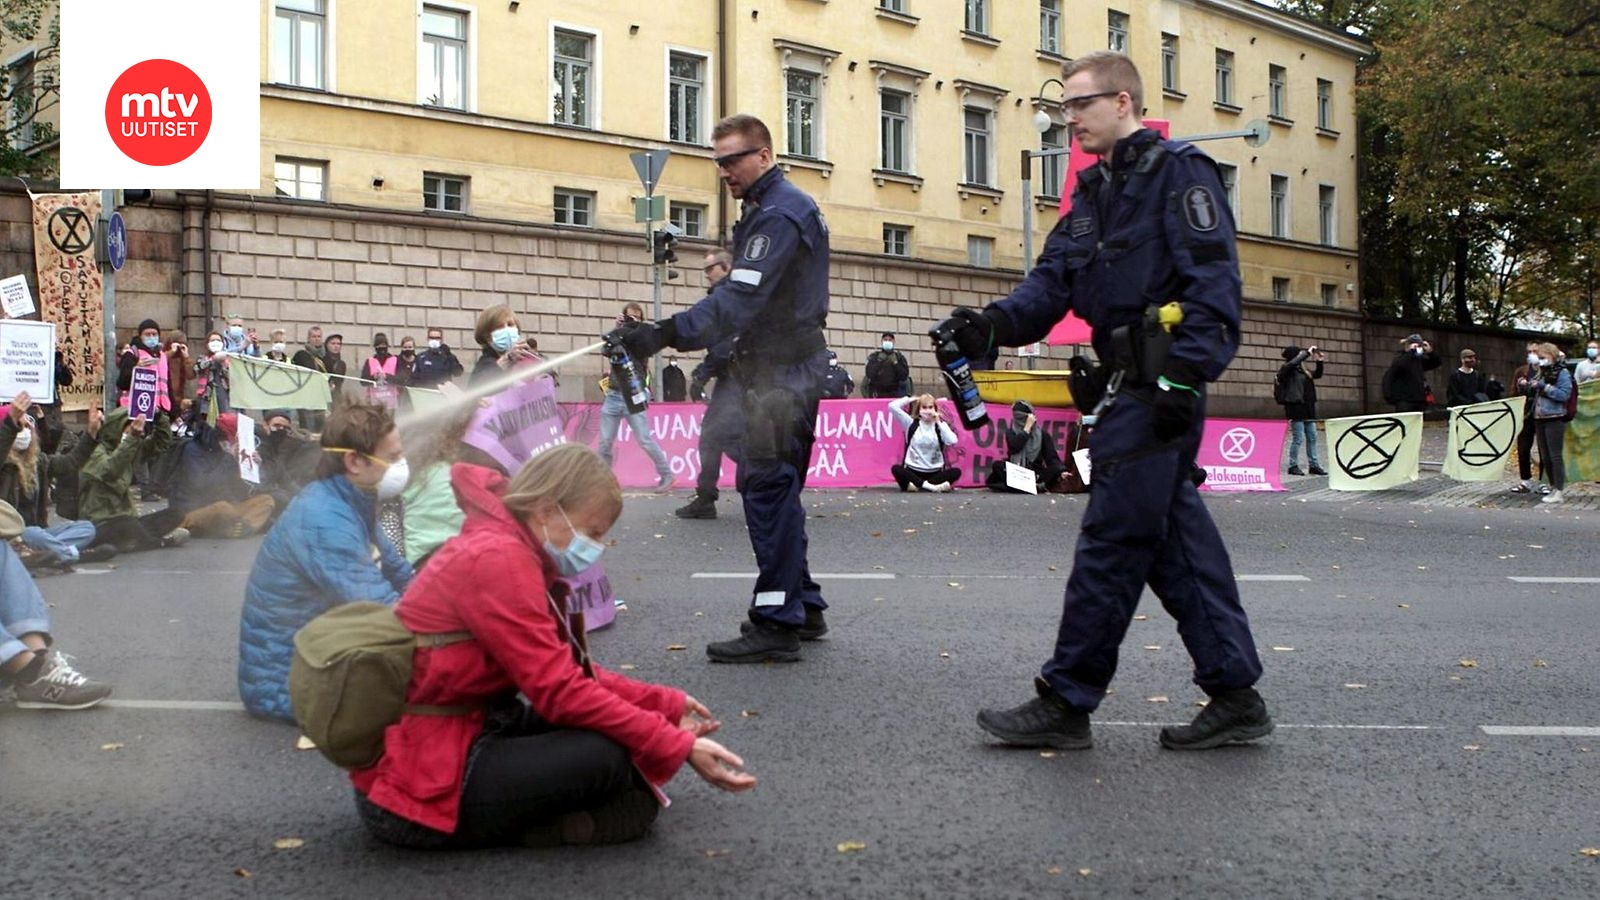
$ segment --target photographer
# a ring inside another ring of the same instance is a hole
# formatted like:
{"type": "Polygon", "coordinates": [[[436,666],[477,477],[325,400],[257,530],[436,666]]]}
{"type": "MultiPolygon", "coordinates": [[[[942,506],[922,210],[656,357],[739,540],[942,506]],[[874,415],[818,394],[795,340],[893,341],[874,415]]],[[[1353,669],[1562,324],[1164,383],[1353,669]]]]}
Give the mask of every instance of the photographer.
{"type": "Polygon", "coordinates": [[[1316,392],[1315,381],[1323,376],[1324,353],[1314,346],[1304,350],[1292,344],[1281,351],[1286,363],[1279,369],[1275,378],[1275,400],[1282,405],[1290,425],[1290,442],[1287,474],[1297,476],[1305,474],[1298,466],[1299,449],[1304,439],[1309,474],[1315,476],[1327,475],[1317,459],[1316,406],[1316,392]],[[1308,358],[1313,360],[1313,366],[1308,372],[1304,365],[1308,358]]]}
{"type": "Polygon", "coordinates": [[[1413,333],[1402,340],[1400,351],[1391,363],[1383,378],[1382,385],[1382,394],[1385,401],[1394,407],[1396,412],[1426,412],[1429,389],[1424,372],[1439,368],[1441,361],[1430,342],[1423,340],[1419,334],[1413,333]]]}

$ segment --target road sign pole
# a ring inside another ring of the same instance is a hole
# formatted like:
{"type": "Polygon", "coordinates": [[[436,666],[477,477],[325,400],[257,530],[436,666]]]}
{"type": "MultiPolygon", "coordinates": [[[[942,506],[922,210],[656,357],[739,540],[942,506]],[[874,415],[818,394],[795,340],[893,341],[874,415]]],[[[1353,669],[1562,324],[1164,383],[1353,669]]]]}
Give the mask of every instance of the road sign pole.
{"type": "MultiPolygon", "coordinates": [[[[103,311],[104,377],[105,408],[110,409],[117,404],[116,369],[116,270],[109,265],[101,266],[103,311]]],[[[102,189],[100,214],[97,224],[97,237],[101,241],[108,230],[109,214],[113,209],[115,201],[115,191],[102,189]]]]}
{"type": "MultiPolygon", "coordinates": [[[[661,286],[662,265],[655,260],[654,226],[655,214],[653,201],[657,184],[671,151],[666,148],[632,153],[630,159],[639,177],[645,192],[647,213],[645,219],[645,244],[652,271],[653,319],[658,322],[662,317],[661,286]]],[[[659,390],[662,369],[661,355],[657,354],[652,363],[652,390],[659,390]]]]}

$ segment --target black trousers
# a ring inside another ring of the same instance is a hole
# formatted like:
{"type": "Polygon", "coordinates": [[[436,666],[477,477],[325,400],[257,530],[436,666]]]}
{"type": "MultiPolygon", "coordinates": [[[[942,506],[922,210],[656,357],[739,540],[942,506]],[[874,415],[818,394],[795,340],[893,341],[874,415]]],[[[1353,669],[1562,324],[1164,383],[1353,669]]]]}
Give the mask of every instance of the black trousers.
{"type": "Polygon", "coordinates": [[[108,544],[115,546],[119,553],[128,553],[159,548],[163,537],[177,527],[184,517],[185,513],[168,508],[143,516],[118,516],[96,523],[96,537],[92,546],[108,544]]]}
{"type": "Polygon", "coordinates": [[[1567,423],[1558,418],[1536,419],[1536,432],[1540,455],[1543,475],[1554,490],[1564,490],[1565,476],[1563,455],[1565,430],[1567,423]]]}
{"type": "Polygon", "coordinates": [[[906,491],[912,486],[920,487],[925,484],[954,483],[960,478],[960,471],[952,467],[930,470],[919,469],[899,464],[891,465],[891,473],[902,491],[906,491]]]}
{"type": "MultiPolygon", "coordinates": [[[[1522,428],[1517,437],[1517,454],[1520,478],[1524,481],[1532,481],[1532,452],[1535,442],[1536,420],[1531,409],[1525,412],[1522,428]]],[[[1545,465],[1541,458],[1541,469],[1545,465]]]]}

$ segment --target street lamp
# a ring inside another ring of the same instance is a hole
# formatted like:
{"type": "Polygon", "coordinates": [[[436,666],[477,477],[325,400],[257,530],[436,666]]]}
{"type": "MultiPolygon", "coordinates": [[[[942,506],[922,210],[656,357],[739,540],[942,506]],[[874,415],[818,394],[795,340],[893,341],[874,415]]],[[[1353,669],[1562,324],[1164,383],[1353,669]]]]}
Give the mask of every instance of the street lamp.
{"type": "MultiPolygon", "coordinates": [[[[1023,254],[1023,275],[1027,276],[1034,264],[1033,240],[1034,202],[1032,187],[1032,166],[1034,158],[1045,158],[1070,155],[1070,138],[1062,147],[1036,150],[1024,148],[1020,155],[1023,254]]],[[[1040,86],[1033,101],[1037,110],[1031,120],[1034,130],[1041,136],[1055,126],[1054,121],[1044,107],[1046,101],[1043,96],[1045,88],[1053,83],[1061,89],[1063,100],[1066,93],[1064,83],[1057,78],[1047,78],[1040,86]]],[[[1033,370],[1036,357],[1029,355],[1026,367],[1033,370]]]]}

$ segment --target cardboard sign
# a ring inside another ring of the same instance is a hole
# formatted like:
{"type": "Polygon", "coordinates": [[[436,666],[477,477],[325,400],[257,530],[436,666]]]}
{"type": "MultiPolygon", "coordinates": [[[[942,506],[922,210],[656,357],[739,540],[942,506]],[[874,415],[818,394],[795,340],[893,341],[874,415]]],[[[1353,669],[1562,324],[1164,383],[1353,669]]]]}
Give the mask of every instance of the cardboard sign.
{"type": "Polygon", "coordinates": [[[241,479],[252,484],[260,484],[260,457],[257,449],[255,423],[248,415],[241,414],[237,415],[237,451],[240,475],[241,479]]]}
{"type": "Polygon", "coordinates": [[[159,376],[155,365],[135,367],[132,372],[129,395],[129,415],[133,418],[143,418],[148,421],[153,421],[158,411],[158,400],[159,376]]]}
{"type": "Polygon", "coordinates": [[[1034,495],[1038,494],[1037,477],[1031,469],[1006,461],[1005,465],[1006,487],[1034,495]]]}
{"type": "Polygon", "coordinates": [[[488,405],[477,412],[463,438],[463,442],[488,454],[513,475],[539,452],[566,441],[562,428],[562,417],[556,400],[553,381],[547,377],[536,377],[489,397],[488,405]]]}
{"type": "Polygon", "coordinates": [[[55,402],[55,372],[54,357],[56,342],[55,323],[13,319],[0,320],[0,402],[9,402],[20,393],[27,392],[35,403],[48,404],[55,402]]]}
{"type": "Polygon", "coordinates": [[[18,275],[0,280],[0,304],[8,318],[21,318],[34,314],[37,309],[25,276],[18,275]]]}
{"type": "Polygon", "coordinates": [[[1086,485],[1091,484],[1091,463],[1089,448],[1085,447],[1072,452],[1072,458],[1077,466],[1082,482],[1086,485]]]}
{"type": "Polygon", "coordinates": [[[616,615],[615,597],[612,586],[607,577],[603,565],[596,563],[577,575],[563,578],[572,590],[567,602],[569,611],[575,613],[583,613],[586,631],[592,631],[611,625],[616,615]]]}

